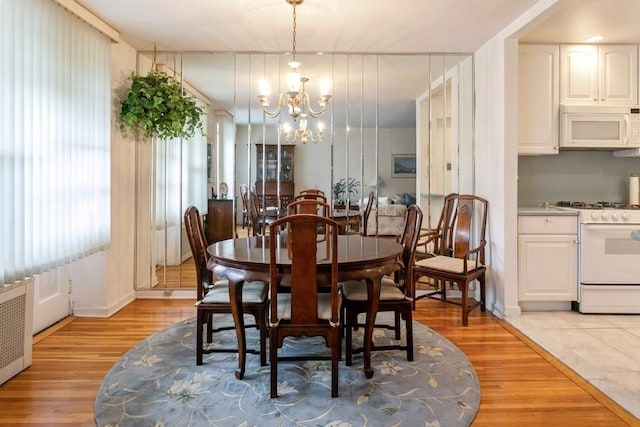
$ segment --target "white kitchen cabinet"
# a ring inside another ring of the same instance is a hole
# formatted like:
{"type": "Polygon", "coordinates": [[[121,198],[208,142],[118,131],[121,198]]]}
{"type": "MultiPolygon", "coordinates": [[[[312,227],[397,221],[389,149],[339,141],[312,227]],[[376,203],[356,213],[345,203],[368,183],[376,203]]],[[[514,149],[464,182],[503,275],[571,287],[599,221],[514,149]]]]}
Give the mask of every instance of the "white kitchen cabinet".
{"type": "Polygon", "coordinates": [[[520,301],[576,301],[578,289],[578,247],[577,232],[577,216],[537,215],[520,215],[518,219],[518,285],[520,301]]]}
{"type": "Polygon", "coordinates": [[[518,154],[525,155],[558,154],[558,142],[559,76],[559,45],[519,45],[518,77],[518,154]]]}
{"type": "Polygon", "coordinates": [[[638,101],[638,45],[560,45],[560,103],[570,105],[636,105],[638,101]]]}

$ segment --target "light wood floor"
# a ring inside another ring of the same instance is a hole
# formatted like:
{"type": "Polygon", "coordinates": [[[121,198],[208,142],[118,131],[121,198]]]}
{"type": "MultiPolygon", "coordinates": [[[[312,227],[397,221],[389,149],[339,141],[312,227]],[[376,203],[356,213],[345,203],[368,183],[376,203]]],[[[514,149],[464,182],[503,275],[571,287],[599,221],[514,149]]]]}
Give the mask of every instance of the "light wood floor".
{"type": "MultiPolygon", "coordinates": [[[[459,308],[434,301],[420,300],[414,318],[429,326],[455,343],[468,357],[477,371],[482,387],[481,405],[473,426],[560,426],[603,427],[640,425],[638,420],[609,400],[533,344],[520,337],[501,321],[486,313],[472,312],[469,327],[460,327],[459,308]]],[[[82,318],[68,320],[56,331],[49,331],[37,337],[33,352],[33,366],[0,387],[0,425],[41,426],[94,426],[93,409],[95,396],[103,378],[115,362],[131,347],[149,335],[170,324],[194,316],[195,312],[192,300],[161,300],[136,300],[109,319],[82,318]]]]}

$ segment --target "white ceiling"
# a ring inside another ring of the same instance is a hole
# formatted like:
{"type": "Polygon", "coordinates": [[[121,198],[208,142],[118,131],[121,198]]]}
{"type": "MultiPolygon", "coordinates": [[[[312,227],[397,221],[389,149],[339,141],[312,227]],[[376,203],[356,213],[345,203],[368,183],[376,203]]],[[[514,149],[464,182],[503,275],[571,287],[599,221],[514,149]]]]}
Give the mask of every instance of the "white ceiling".
{"type": "MultiPolygon", "coordinates": [[[[536,4],[538,0],[306,0],[298,8],[297,51],[302,52],[381,53],[472,53],[515,19],[536,4]]],[[[121,38],[139,50],[150,51],[156,45],[158,51],[189,52],[286,52],[291,51],[292,7],[284,0],[117,0],[75,0],[121,32],[121,38]]],[[[605,36],[603,43],[640,43],[640,0],[560,0],[517,36],[523,42],[549,42],[582,43],[587,36],[601,34],[605,36]]],[[[232,92],[228,92],[227,100],[220,99],[225,90],[211,78],[211,66],[206,55],[201,55],[202,70],[198,70],[197,55],[191,55],[187,80],[209,97],[220,101],[224,108],[233,103],[232,92]]],[[[396,104],[396,116],[411,120],[410,111],[414,104],[407,99],[399,109],[400,101],[388,95],[390,105],[396,104]]],[[[407,91],[389,87],[390,93],[398,95],[407,91]]],[[[398,85],[407,85],[406,78],[396,78],[398,85]]]]}
{"type": "MultiPolygon", "coordinates": [[[[533,5],[537,0],[306,0],[298,9],[298,51],[351,52],[473,52],[506,25],[533,5]]],[[[192,0],[186,1],[164,0],[77,0],[84,6],[120,31],[122,37],[138,49],[149,50],[156,44],[159,50],[187,51],[255,51],[278,52],[291,50],[292,7],[284,0],[192,0]]]]}
{"type": "MultiPolygon", "coordinates": [[[[298,51],[400,53],[439,52],[472,53],[510,22],[536,4],[538,0],[306,0],[298,9],[298,51]]],[[[184,51],[250,51],[280,52],[291,50],[291,6],[284,0],[193,0],[186,1],[164,0],[76,0],[118,30],[124,40],[141,50],[150,50],[156,43],[159,50],[184,51]]],[[[560,0],[554,5],[545,18],[522,34],[522,40],[542,42],[581,42],[590,34],[604,34],[606,43],[640,43],[640,0],[560,0]]]]}

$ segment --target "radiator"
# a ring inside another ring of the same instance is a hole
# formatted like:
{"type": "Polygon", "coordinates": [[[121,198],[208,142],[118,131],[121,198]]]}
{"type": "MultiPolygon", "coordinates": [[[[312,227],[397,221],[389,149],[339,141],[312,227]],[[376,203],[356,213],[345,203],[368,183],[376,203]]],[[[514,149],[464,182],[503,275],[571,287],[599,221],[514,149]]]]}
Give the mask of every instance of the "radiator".
{"type": "Polygon", "coordinates": [[[31,365],[32,357],[33,292],[33,279],[28,280],[5,287],[0,287],[0,385],[31,365]]]}

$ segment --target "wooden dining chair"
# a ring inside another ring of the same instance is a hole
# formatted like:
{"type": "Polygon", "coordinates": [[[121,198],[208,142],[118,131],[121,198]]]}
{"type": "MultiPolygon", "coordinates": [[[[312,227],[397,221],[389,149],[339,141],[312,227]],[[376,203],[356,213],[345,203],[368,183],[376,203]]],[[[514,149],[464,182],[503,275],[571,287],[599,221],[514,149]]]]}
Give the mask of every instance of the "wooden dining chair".
{"type": "Polygon", "coordinates": [[[270,362],[270,394],[273,399],[277,397],[278,360],[331,360],[331,397],[338,397],[338,364],[340,357],[340,343],[339,316],[340,302],[338,292],[338,226],[332,219],[311,214],[288,215],[271,223],[269,255],[270,259],[270,298],[271,302],[269,326],[270,362]],[[313,354],[294,356],[283,356],[278,354],[278,349],[282,347],[286,337],[304,337],[323,337],[326,344],[330,349],[330,356],[313,354]],[[287,251],[279,251],[278,238],[282,238],[274,229],[286,229],[287,251]],[[327,274],[318,274],[317,265],[320,261],[331,262],[331,271],[327,274]],[[327,230],[327,238],[321,242],[317,242],[319,226],[327,230]],[[290,272],[285,273],[279,264],[291,264],[290,272]],[[280,292],[280,286],[289,288],[289,292],[280,292]]]}
{"type": "Polygon", "coordinates": [[[317,189],[308,189],[304,190],[299,191],[299,195],[311,195],[309,196],[319,195],[325,197],[326,197],[325,192],[321,190],[317,189]]]}
{"type": "Polygon", "coordinates": [[[314,199],[300,199],[289,203],[287,206],[287,215],[300,214],[304,213],[309,214],[314,214],[326,217],[330,217],[330,206],[326,203],[320,200],[314,199]]]}
{"type": "Polygon", "coordinates": [[[294,201],[302,200],[306,199],[317,200],[321,201],[325,203],[327,202],[327,199],[323,191],[317,190],[304,190],[294,197],[294,201]]]}
{"type": "MultiPolygon", "coordinates": [[[[237,352],[238,348],[219,348],[212,345],[213,333],[228,330],[235,330],[235,325],[214,327],[214,314],[232,314],[229,296],[229,284],[228,280],[213,281],[213,274],[207,267],[209,256],[207,249],[207,243],[198,209],[194,206],[190,206],[185,210],[184,217],[185,228],[195,265],[197,285],[196,304],[196,365],[203,365],[203,354],[218,352],[237,352]],[[206,324],[206,346],[204,342],[204,330],[206,324]]],[[[245,326],[258,328],[260,337],[259,351],[247,350],[248,352],[260,354],[260,362],[262,366],[266,365],[267,312],[268,308],[268,285],[262,281],[245,282],[242,289],[243,307],[244,312],[253,316],[255,320],[255,324],[245,326]]]]}
{"type": "MultiPolygon", "coordinates": [[[[394,275],[394,279],[386,278],[382,279],[378,312],[394,312],[394,318],[393,325],[378,323],[374,327],[394,330],[394,339],[400,342],[396,344],[376,346],[374,341],[373,350],[405,350],[409,361],[413,361],[413,342],[412,315],[413,307],[410,295],[411,268],[413,264],[416,246],[420,232],[423,213],[417,205],[410,205],[406,210],[403,232],[397,240],[402,246],[401,260],[404,267],[394,275]],[[401,344],[401,318],[405,323],[405,343],[401,344]]],[[[341,313],[345,332],[345,362],[348,366],[352,364],[353,354],[362,352],[363,348],[354,349],[352,342],[353,329],[365,326],[358,322],[358,315],[367,312],[369,303],[368,293],[366,283],[359,281],[347,281],[341,283],[342,305],[341,313]]]]}
{"type": "Polygon", "coordinates": [[[362,213],[362,220],[361,222],[362,226],[361,233],[363,236],[367,236],[367,230],[369,218],[372,208],[375,197],[374,191],[371,191],[368,196],[367,203],[362,213]]]}
{"type": "Polygon", "coordinates": [[[274,217],[261,212],[260,206],[259,199],[256,192],[249,191],[249,204],[248,208],[250,221],[251,233],[253,236],[262,235],[267,231],[267,226],[276,219],[274,217]]]}
{"type": "Polygon", "coordinates": [[[486,282],[485,278],[486,268],[485,262],[486,230],[488,204],[487,200],[474,195],[464,194],[452,194],[445,198],[443,209],[437,232],[432,238],[434,247],[434,254],[415,261],[413,268],[413,276],[411,294],[414,299],[426,297],[461,306],[462,310],[462,325],[467,327],[469,312],[479,305],[483,313],[486,308],[486,282]],[[435,289],[416,296],[415,284],[422,277],[427,277],[432,281],[432,285],[435,289]],[[469,301],[469,285],[474,281],[478,281],[480,291],[480,300],[469,301]],[[461,297],[452,298],[447,296],[447,288],[452,284],[456,284],[461,297]]]}
{"type": "Polygon", "coordinates": [[[240,184],[239,188],[241,201],[242,205],[242,229],[249,226],[249,216],[248,203],[249,205],[248,198],[249,186],[246,184],[240,184]]]}

